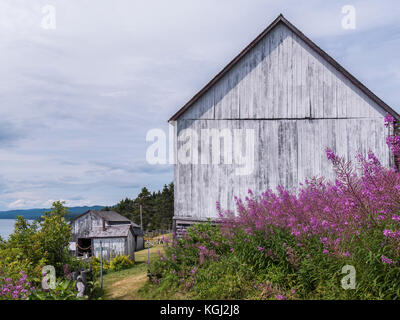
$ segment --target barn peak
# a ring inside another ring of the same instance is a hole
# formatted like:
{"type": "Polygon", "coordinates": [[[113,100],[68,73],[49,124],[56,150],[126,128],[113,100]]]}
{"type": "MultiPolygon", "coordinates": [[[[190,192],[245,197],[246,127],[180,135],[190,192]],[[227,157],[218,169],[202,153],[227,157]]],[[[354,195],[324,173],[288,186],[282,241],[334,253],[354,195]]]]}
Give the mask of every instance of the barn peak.
{"type": "Polygon", "coordinates": [[[353,85],[386,112],[392,115],[396,119],[400,122],[400,115],[392,108],[377,96],[344,68],[340,64],[306,36],[296,27],[284,17],[282,12],[273,22],[244,49],[224,68],[190,100],[169,119],[169,121],[175,121],[188,110],[207,92],[212,88],[230,71],[251,51],[269,34],[279,25],[284,25],[307,45],[319,56],[348,80],[353,85]]]}

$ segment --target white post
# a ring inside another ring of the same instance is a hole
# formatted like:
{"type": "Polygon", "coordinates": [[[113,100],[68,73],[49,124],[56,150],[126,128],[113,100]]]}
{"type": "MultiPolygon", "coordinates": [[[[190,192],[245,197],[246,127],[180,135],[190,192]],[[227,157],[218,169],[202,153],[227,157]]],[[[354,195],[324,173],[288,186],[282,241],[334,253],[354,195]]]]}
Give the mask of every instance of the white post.
{"type": "Polygon", "coordinates": [[[147,241],[148,249],[148,265],[150,262],[150,250],[151,244],[150,240],[147,241]]]}
{"type": "Polygon", "coordinates": [[[100,241],[100,275],[101,289],[103,289],[103,264],[102,249],[103,249],[102,246],[102,241],[100,241]]]}

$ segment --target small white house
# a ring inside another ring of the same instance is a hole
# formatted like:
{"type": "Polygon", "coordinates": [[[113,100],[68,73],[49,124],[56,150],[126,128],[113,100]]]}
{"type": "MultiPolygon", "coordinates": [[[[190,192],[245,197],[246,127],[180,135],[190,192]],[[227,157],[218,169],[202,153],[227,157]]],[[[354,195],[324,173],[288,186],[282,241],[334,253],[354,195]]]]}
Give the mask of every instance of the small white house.
{"type": "Polygon", "coordinates": [[[99,256],[101,247],[103,248],[103,257],[108,260],[119,254],[124,255],[129,255],[132,260],[134,260],[134,252],[143,249],[144,242],[143,239],[143,233],[140,227],[125,217],[113,211],[98,211],[90,210],[81,215],[74,218],[71,223],[73,238],[70,247],[70,251],[81,257],[99,256]]]}

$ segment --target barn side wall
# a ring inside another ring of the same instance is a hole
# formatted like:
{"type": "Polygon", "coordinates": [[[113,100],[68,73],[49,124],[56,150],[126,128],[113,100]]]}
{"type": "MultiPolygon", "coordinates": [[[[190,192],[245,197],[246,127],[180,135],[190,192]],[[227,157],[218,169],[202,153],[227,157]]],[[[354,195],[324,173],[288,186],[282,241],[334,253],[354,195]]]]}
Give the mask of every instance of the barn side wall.
{"type": "MultiPolygon", "coordinates": [[[[220,121],[203,120],[190,123],[190,128],[197,132],[205,128],[224,128],[228,126],[233,129],[247,129],[254,130],[254,158],[250,161],[254,164],[250,167],[251,173],[247,175],[236,175],[236,170],[243,167],[236,164],[224,164],[224,147],[222,142],[220,164],[180,164],[175,166],[175,217],[191,217],[201,219],[217,217],[216,202],[218,201],[223,209],[234,209],[234,196],[244,198],[250,188],[256,195],[270,188],[274,189],[278,184],[288,188],[296,187],[306,179],[315,176],[323,176],[333,180],[334,174],[331,164],[326,157],[325,148],[329,147],[349,159],[353,158],[359,151],[365,154],[371,149],[378,157],[383,165],[388,166],[392,163],[384,138],[388,131],[382,124],[382,119],[327,119],[323,120],[248,120],[220,121]]],[[[205,151],[199,141],[198,154],[205,152],[209,153],[211,159],[211,146],[205,151]]],[[[234,142],[232,148],[232,153],[243,152],[235,149],[239,146],[234,142]]],[[[180,121],[179,126],[185,127],[186,121],[180,121]]],[[[180,142],[178,148],[184,143],[180,142]]]]}
{"type": "MultiPolygon", "coordinates": [[[[187,218],[200,220],[217,217],[216,202],[220,202],[222,209],[234,209],[234,196],[245,197],[249,188],[256,194],[279,185],[289,188],[296,187],[307,178],[318,176],[333,178],[333,172],[324,152],[326,146],[351,160],[359,150],[365,154],[370,149],[374,152],[385,166],[392,165],[392,157],[385,143],[385,138],[388,133],[383,124],[385,113],[382,109],[285,26],[280,24],[262,40],[217,83],[176,121],[176,136],[180,137],[185,129],[192,129],[200,138],[202,130],[213,128],[218,130],[227,129],[231,132],[233,140],[234,130],[253,130],[254,134],[253,170],[248,175],[236,175],[237,166],[233,159],[233,164],[201,164],[201,153],[211,153],[210,148],[201,142],[191,142],[192,148],[198,151],[198,164],[180,164],[178,151],[188,140],[176,141],[175,154],[177,161],[174,172],[175,186],[175,219],[183,221],[187,218]]],[[[239,146],[237,141],[232,141],[233,155],[239,146]]],[[[222,143],[221,154],[226,146],[222,143]]]]}

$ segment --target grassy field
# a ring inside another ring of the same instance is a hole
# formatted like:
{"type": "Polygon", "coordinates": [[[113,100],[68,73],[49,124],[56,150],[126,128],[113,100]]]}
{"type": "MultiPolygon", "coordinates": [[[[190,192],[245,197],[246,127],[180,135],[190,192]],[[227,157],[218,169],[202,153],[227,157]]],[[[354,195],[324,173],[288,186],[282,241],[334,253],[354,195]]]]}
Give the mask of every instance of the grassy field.
{"type": "MultiPolygon", "coordinates": [[[[106,300],[141,300],[146,299],[138,295],[138,290],[147,282],[147,270],[148,248],[135,253],[135,265],[129,269],[111,273],[104,275],[103,282],[104,296],[102,297],[106,300]]],[[[150,249],[150,260],[154,259],[158,259],[158,255],[157,251],[163,252],[163,245],[156,245],[150,249]]]]}

